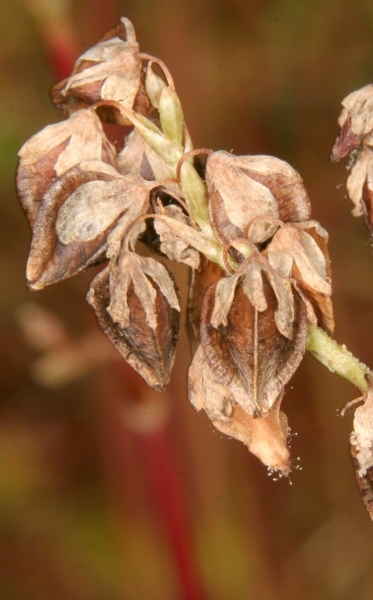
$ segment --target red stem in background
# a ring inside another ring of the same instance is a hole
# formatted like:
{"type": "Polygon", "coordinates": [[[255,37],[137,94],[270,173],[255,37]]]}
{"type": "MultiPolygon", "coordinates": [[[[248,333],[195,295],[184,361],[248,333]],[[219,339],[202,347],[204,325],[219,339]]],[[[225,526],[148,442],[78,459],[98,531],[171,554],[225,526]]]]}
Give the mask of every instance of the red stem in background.
{"type": "MultiPolygon", "coordinates": [[[[128,482],[128,465],[131,460],[129,449],[130,442],[135,440],[135,449],[141,453],[143,468],[139,474],[148,484],[151,494],[151,505],[156,507],[170,545],[180,589],[180,600],[206,600],[207,596],[204,591],[196,559],[183,488],[174,456],[175,452],[169,434],[167,418],[156,419],[153,423],[145,423],[139,427],[139,422],[136,417],[136,426],[130,427],[130,419],[126,419],[126,413],[132,413],[132,407],[141,406],[150,390],[140,377],[130,366],[123,362],[109,365],[102,370],[101,384],[101,413],[99,423],[104,470],[109,488],[116,497],[111,499],[116,506],[121,495],[132,493],[125,487],[128,482]]],[[[161,393],[158,401],[162,403],[161,393]]]]}

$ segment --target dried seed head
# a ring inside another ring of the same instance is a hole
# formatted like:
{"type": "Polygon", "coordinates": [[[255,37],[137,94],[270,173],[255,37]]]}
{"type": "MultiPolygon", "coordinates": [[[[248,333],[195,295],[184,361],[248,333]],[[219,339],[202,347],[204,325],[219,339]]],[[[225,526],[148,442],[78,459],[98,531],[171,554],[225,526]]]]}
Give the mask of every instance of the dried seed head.
{"type": "Polygon", "coordinates": [[[36,216],[43,199],[45,193],[55,178],[60,176],[83,160],[98,160],[113,165],[116,153],[114,148],[108,141],[104,133],[101,123],[94,110],[79,110],[66,120],[46,127],[27,141],[19,151],[20,162],[17,174],[17,189],[22,205],[28,216],[31,226],[35,223],[36,216]]]}
{"type": "Polygon", "coordinates": [[[373,143],[373,85],[370,84],[348,95],[342,102],[343,109],[338,119],[338,122],[341,128],[340,136],[336,141],[332,150],[332,160],[337,161],[341,158],[347,155],[350,150],[357,147],[362,143],[369,145],[373,143]]]}
{"type": "Polygon", "coordinates": [[[233,437],[246,445],[249,451],[259,458],[268,468],[278,471],[286,476],[290,472],[289,459],[289,450],[286,443],[288,430],[286,416],[279,410],[280,398],[265,417],[255,415],[237,403],[231,392],[217,377],[205,355],[202,345],[198,349],[189,370],[188,382],[189,398],[194,407],[198,410],[204,409],[207,415],[218,430],[227,435],[233,437]]]}
{"type": "Polygon", "coordinates": [[[129,364],[139,372],[149,385],[158,390],[164,389],[169,380],[174,359],[179,327],[179,318],[178,295],[171,272],[163,265],[151,259],[132,255],[123,257],[123,267],[128,267],[128,271],[118,269],[112,264],[93,279],[87,299],[95,311],[99,324],[112,343],[129,364]]]}
{"type": "Polygon", "coordinates": [[[135,33],[132,25],[128,19],[122,18],[119,26],[110,32],[99,42],[82,55],[76,62],[71,76],[55,86],[51,92],[52,98],[57,107],[70,112],[80,107],[85,107],[104,100],[113,100],[117,101],[127,108],[131,110],[139,90],[142,62],[138,55],[139,47],[135,37],[135,33]]]}
{"type": "Polygon", "coordinates": [[[214,231],[220,242],[225,245],[235,239],[242,236],[248,224],[257,217],[263,216],[268,218],[255,221],[250,228],[250,239],[255,243],[261,243],[273,235],[277,228],[276,218],[287,221],[300,221],[310,218],[310,203],[302,181],[298,173],[285,162],[273,157],[263,156],[234,156],[221,150],[209,156],[206,168],[206,181],[209,192],[209,214],[214,231]]]}
{"type": "Polygon", "coordinates": [[[331,301],[330,264],[327,248],[328,234],[315,220],[293,225],[288,224],[277,231],[268,247],[268,261],[272,268],[282,277],[292,280],[307,306],[308,319],[314,324],[320,323],[328,332],[332,333],[334,329],[334,319],[331,301]]]}
{"type": "Polygon", "coordinates": [[[217,380],[227,387],[234,399],[249,413],[265,415],[272,407],[298,366],[304,354],[307,334],[306,327],[306,312],[304,304],[299,297],[294,296],[294,319],[292,325],[292,340],[286,338],[279,330],[275,320],[275,313],[278,308],[277,298],[266,278],[261,279],[263,286],[255,300],[259,298],[261,311],[251,303],[242,282],[237,284],[236,274],[228,278],[224,278],[209,288],[205,297],[201,318],[201,340],[205,356],[217,380]],[[222,302],[223,297],[231,303],[226,315],[222,302]],[[230,278],[235,289],[233,294],[225,280],[230,278]]]}

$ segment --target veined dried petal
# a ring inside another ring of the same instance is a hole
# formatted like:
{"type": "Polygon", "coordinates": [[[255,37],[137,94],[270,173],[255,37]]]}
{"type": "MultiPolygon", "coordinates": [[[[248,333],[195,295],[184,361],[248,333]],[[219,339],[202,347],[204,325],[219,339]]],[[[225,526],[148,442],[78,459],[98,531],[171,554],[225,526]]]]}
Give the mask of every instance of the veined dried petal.
{"type": "Polygon", "coordinates": [[[301,286],[303,282],[316,291],[330,295],[331,291],[331,286],[327,279],[327,265],[325,256],[311,235],[295,226],[287,226],[281,228],[277,231],[268,247],[268,260],[272,268],[283,278],[289,278],[293,275],[301,286]],[[294,264],[297,268],[297,275],[294,271],[294,264]]]}
{"type": "Polygon", "coordinates": [[[130,316],[127,295],[128,285],[132,282],[135,293],[145,313],[149,327],[154,330],[158,327],[158,316],[156,310],[156,304],[157,292],[154,283],[167,300],[171,308],[180,311],[174,281],[164,264],[149,257],[142,257],[132,252],[126,251],[119,259],[117,264],[110,264],[110,288],[111,302],[108,310],[112,318],[123,328],[129,327],[130,316]]]}
{"type": "Polygon", "coordinates": [[[74,110],[76,106],[91,105],[102,100],[116,100],[131,110],[139,89],[142,63],[138,54],[139,48],[133,27],[129,20],[121,17],[121,25],[105,36],[103,40],[99,42],[82,55],[76,62],[71,76],[54,87],[51,92],[52,99],[57,106],[65,110],[74,110]]]}
{"type": "Polygon", "coordinates": [[[306,309],[299,297],[295,297],[293,332],[293,339],[289,340],[281,334],[274,319],[277,303],[275,294],[267,280],[263,278],[263,287],[267,308],[262,313],[255,309],[249,300],[241,284],[237,285],[233,301],[227,317],[227,326],[221,325],[216,328],[210,323],[215,306],[216,284],[209,288],[205,297],[201,319],[201,339],[206,358],[216,378],[226,386],[237,402],[249,413],[266,414],[276,401],[283,388],[299,365],[305,351],[306,337],[306,309]]]}
{"type": "Polygon", "coordinates": [[[246,412],[242,406],[237,403],[228,388],[221,383],[212,370],[204,354],[203,347],[199,346],[189,370],[188,381],[189,398],[194,407],[198,410],[204,409],[214,425],[219,431],[244,443],[250,451],[262,461],[269,469],[277,471],[286,476],[290,471],[289,462],[289,450],[286,443],[288,430],[286,416],[279,409],[281,396],[270,411],[265,417],[255,416],[250,412],[246,412]]]}
{"type": "MultiPolygon", "coordinates": [[[[117,301],[121,292],[118,285],[123,285],[122,291],[126,296],[128,318],[122,321],[128,324],[123,327],[112,318],[108,308],[113,305],[113,300],[110,296],[110,280],[109,266],[94,278],[86,299],[95,311],[99,324],[109,339],[124,358],[145,380],[149,385],[160,391],[165,388],[169,380],[174,359],[179,328],[179,311],[172,307],[154,279],[152,285],[155,294],[154,311],[156,322],[155,328],[149,325],[148,315],[135,289],[134,281],[129,279],[125,276],[117,281],[115,291],[117,301]]],[[[167,277],[171,280],[172,274],[167,270],[167,277]]],[[[163,283],[163,290],[170,285],[163,283]]]]}
{"type": "Polygon", "coordinates": [[[235,274],[227,277],[222,277],[218,282],[216,288],[214,309],[211,318],[212,327],[226,326],[228,314],[232,305],[236,288],[240,280],[242,288],[254,309],[261,313],[267,309],[267,302],[264,291],[263,273],[277,296],[277,308],[274,315],[277,328],[285,337],[292,339],[293,335],[294,309],[294,301],[290,281],[281,277],[271,269],[264,256],[253,256],[243,262],[235,274]]]}
{"type": "MultiPolygon", "coordinates": [[[[32,289],[40,289],[49,284],[73,275],[94,263],[105,252],[108,233],[112,230],[119,215],[127,209],[124,200],[119,213],[111,214],[113,220],[109,223],[100,221],[100,228],[90,221],[92,228],[91,234],[86,232],[84,221],[87,217],[87,210],[82,217],[78,219],[76,214],[70,222],[64,210],[57,228],[63,240],[58,238],[56,228],[59,211],[64,204],[71,196],[76,199],[76,190],[83,188],[86,192],[91,190],[84,187],[92,181],[95,189],[98,182],[108,185],[111,192],[114,182],[118,185],[118,194],[123,193],[123,178],[111,167],[100,161],[84,161],[78,166],[74,167],[52,183],[38,212],[33,231],[33,235],[27,269],[27,277],[29,285],[32,289]]],[[[127,196],[126,202],[129,207],[127,218],[129,226],[142,210],[147,210],[147,196],[143,193],[142,203],[135,203],[136,211],[133,215],[133,197],[127,196]]]]}
{"type": "MultiPolygon", "coordinates": [[[[136,176],[121,176],[113,169],[113,181],[93,181],[83,184],[76,189],[64,203],[59,211],[56,223],[56,230],[61,243],[68,244],[76,241],[81,242],[89,241],[110,227],[123,212],[134,206],[136,207],[136,217],[144,212],[143,208],[149,204],[149,194],[155,182],[148,182],[136,176]]],[[[133,211],[131,211],[131,224],[133,220],[133,211]]]]}
{"type": "MultiPolygon", "coordinates": [[[[245,226],[255,217],[264,215],[277,218],[279,214],[278,205],[274,197],[269,189],[246,174],[242,167],[245,157],[236,157],[224,151],[214,153],[208,157],[206,168],[206,182],[209,193],[209,215],[215,234],[221,243],[225,245],[236,238],[242,237],[245,226]]],[[[251,229],[251,239],[256,243],[262,242],[272,235],[277,227],[271,220],[255,223],[251,229]]]]}
{"type": "Polygon", "coordinates": [[[115,149],[108,141],[104,133],[101,122],[93,110],[78,110],[69,119],[46,127],[38,133],[33,136],[24,144],[19,152],[20,162],[17,175],[17,183],[18,195],[33,227],[36,216],[45,193],[56,176],[60,176],[83,160],[101,160],[109,164],[114,164],[115,149]]]}
{"type": "Polygon", "coordinates": [[[310,218],[311,206],[309,198],[302,179],[297,171],[284,161],[275,157],[262,155],[253,155],[251,156],[235,157],[235,162],[238,167],[252,179],[260,183],[268,188],[278,203],[279,217],[281,220],[286,222],[291,221],[295,222],[308,220],[310,218]]]}
{"type": "MultiPolygon", "coordinates": [[[[154,218],[154,228],[160,239],[160,250],[171,260],[175,260],[188,265],[193,269],[198,269],[200,264],[200,257],[199,252],[192,247],[181,238],[177,236],[173,230],[171,230],[166,222],[160,219],[154,218]]],[[[179,206],[171,204],[162,208],[161,214],[164,214],[174,220],[185,224],[189,224],[188,218],[179,206]]]]}

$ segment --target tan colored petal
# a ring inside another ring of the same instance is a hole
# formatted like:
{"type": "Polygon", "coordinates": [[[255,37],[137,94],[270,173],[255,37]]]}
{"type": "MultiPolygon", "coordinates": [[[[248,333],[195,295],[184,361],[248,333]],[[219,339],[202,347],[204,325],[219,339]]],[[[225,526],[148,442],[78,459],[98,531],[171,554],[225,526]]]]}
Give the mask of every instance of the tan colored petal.
{"type": "Polygon", "coordinates": [[[278,203],[279,213],[279,218],[284,222],[292,221],[297,222],[306,220],[310,218],[311,206],[310,201],[301,176],[286,162],[275,157],[262,155],[255,155],[251,156],[236,157],[236,164],[252,179],[260,183],[268,188],[278,203]]]}
{"type": "Polygon", "coordinates": [[[279,229],[276,233],[268,247],[268,261],[271,266],[280,276],[289,279],[292,275],[294,263],[297,267],[300,279],[299,280],[300,285],[304,283],[316,291],[330,295],[331,291],[330,283],[327,280],[327,264],[324,254],[315,241],[312,236],[296,227],[287,226],[279,229]]]}
{"type": "MultiPolygon", "coordinates": [[[[224,151],[220,151],[208,156],[206,168],[206,182],[209,193],[209,210],[210,218],[215,234],[221,243],[225,244],[242,235],[245,228],[251,219],[258,216],[267,215],[277,218],[279,214],[277,202],[269,189],[246,174],[242,168],[242,162],[245,157],[236,157],[224,151]]],[[[272,221],[256,223],[251,229],[251,239],[256,243],[263,241],[272,235],[277,227],[272,221]]]]}
{"type": "Polygon", "coordinates": [[[51,92],[52,98],[57,106],[66,110],[74,110],[76,105],[91,105],[102,100],[114,100],[119,102],[125,107],[131,110],[139,89],[142,63],[138,55],[139,48],[132,25],[128,19],[122,18],[121,24],[117,29],[112,31],[113,37],[103,39],[81,56],[76,62],[71,76],[53,88],[51,92]]]}
{"type": "Polygon", "coordinates": [[[72,167],[84,160],[102,160],[113,165],[115,154],[115,150],[108,141],[105,135],[100,121],[94,111],[82,110],[76,112],[67,120],[46,127],[41,131],[33,136],[24,144],[19,152],[20,162],[17,175],[17,184],[19,197],[32,225],[35,221],[36,215],[45,193],[56,176],[60,176],[72,167]]]}
{"type": "MultiPolygon", "coordinates": [[[[199,252],[192,247],[182,239],[176,235],[174,231],[170,229],[168,224],[162,220],[154,218],[154,228],[160,239],[160,251],[164,254],[171,260],[175,260],[184,263],[194,269],[198,269],[200,264],[200,257],[199,252]]],[[[172,218],[187,225],[190,221],[180,207],[172,204],[163,207],[161,213],[172,218]]]]}

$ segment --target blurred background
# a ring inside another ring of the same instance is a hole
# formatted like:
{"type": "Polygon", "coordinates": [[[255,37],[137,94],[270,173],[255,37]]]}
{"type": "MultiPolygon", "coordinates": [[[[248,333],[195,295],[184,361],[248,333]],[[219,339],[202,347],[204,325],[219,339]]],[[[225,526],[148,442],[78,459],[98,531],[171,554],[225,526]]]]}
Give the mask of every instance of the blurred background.
{"type": "MultiPolygon", "coordinates": [[[[14,182],[18,149],[34,133],[62,117],[50,102],[48,91],[78,56],[125,15],[134,23],[142,50],[162,58],[172,72],[195,147],[232,150],[236,154],[273,154],[289,162],[302,174],[313,205],[313,215],[330,233],[337,339],[368,365],[373,366],[373,254],[370,238],[362,220],[351,218],[352,205],[345,195],[346,165],[329,163],[330,149],[338,133],[337,120],[341,100],[352,91],[373,81],[373,3],[368,0],[133,0],[2,0],[0,26],[0,102],[1,268],[0,373],[0,596],[2,600],[303,600],[371,600],[373,584],[373,526],[359,496],[347,448],[353,414],[340,418],[337,411],[358,394],[352,385],[329,372],[308,354],[288,388],[283,405],[293,431],[292,452],[303,471],[293,471],[290,481],[271,481],[264,467],[238,442],[224,438],[186,400],[186,371],[190,359],[187,335],[182,333],[171,384],[164,394],[153,393],[114,353],[97,327],[93,312],[84,299],[95,269],[34,294],[26,290],[24,273],[30,239],[29,225],[17,201],[14,182]]],[[[178,265],[176,273],[185,304],[188,272],[178,265]]]]}

